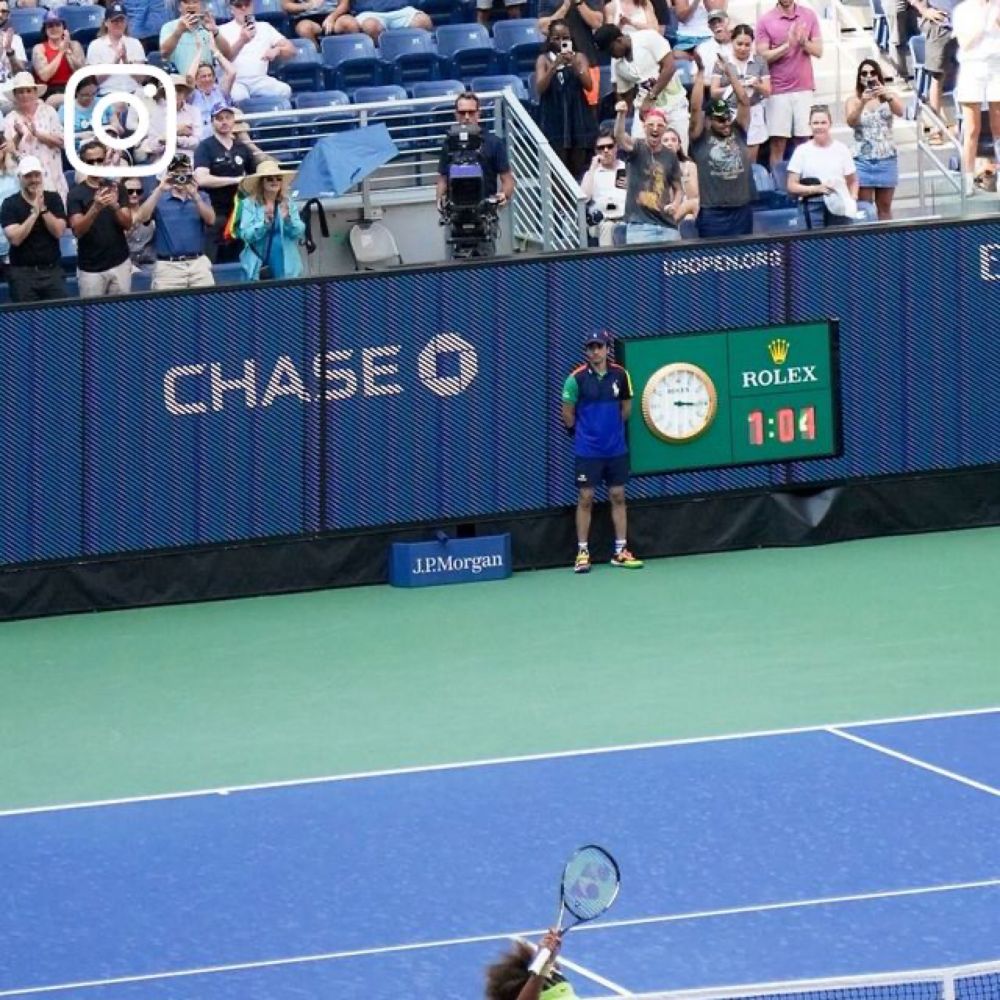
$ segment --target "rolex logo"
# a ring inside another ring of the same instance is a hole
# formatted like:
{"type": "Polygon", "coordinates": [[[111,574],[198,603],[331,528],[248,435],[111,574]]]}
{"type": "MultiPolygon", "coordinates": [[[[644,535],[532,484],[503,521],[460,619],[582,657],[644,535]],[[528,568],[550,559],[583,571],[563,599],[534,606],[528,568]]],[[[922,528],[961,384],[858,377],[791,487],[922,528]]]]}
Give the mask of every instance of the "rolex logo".
{"type": "Polygon", "coordinates": [[[780,365],[784,363],[788,356],[790,345],[788,341],[782,338],[778,338],[768,343],[767,348],[773,363],[780,365]]]}

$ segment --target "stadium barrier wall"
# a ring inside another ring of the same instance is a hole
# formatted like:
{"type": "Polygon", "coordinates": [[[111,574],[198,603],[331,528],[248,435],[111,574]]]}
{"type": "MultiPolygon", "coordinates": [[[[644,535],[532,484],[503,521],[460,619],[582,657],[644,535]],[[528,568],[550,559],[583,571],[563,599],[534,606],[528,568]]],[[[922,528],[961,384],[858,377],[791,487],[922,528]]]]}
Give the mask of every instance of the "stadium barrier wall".
{"type": "MultiPolygon", "coordinates": [[[[125,580],[131,573],[106,568],[116,560],[162,554],[189,565],[192,547],[220,551],[242,543],[318,541],[337,537],[424,538],[418,526],[501,521],[501,531],[523,516],[549,533],[575,499],[570,448],[560,426],[558,401],[562,380],[580,358],[584,332],[598,327],[632,337],[838,318],[843,451],[835,458],[636,478],[628,490],[638,509],[694,500],[747,495],[772,498],[879,480],[1000,465],[1000,221],[986,220],[650,250],[605,252],[340,278],[0,310],[4,363],[0,370],[0,616],[195,597],[164,568],[164,588],[132,599],[76,580],[73,600],[61,601],[40,584],[55,567],[99,565],[93,572],[125,580]]],[[[374,571],[340,579],[328,559],[322,585],[385,578],[385,554],[374,571]]],[[[218,597],[267,583],[251,571],[244,585],[219,586],[218,597]]]]}

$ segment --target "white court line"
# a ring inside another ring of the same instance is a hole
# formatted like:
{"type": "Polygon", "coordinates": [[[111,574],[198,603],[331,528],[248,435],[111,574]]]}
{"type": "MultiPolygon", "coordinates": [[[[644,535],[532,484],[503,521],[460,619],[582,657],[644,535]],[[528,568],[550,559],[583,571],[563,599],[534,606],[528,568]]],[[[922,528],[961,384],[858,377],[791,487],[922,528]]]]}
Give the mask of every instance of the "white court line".
{"type": "Polygon", "coordinates": [[[935,774],[939,775],[994,796],[1000,797],[1000,790],[994,787],[904,753],[852,733],[846,732],[837,727],[827,727],[827,731],[834,735],[935,774]]]}
{"type": "MultiPolygon", "coordinates": [[[[0,998],[25,996],[206,975],[316,963],[320,962],[502,941],[520,937],[533,938],[545,933],[547,928],[384,946],[213,966],[50,985],[0,990],[0,998]]],[[[792,909],[915,896],[1000,886],[1000,877],[976,881],[836,896],[654,916],[580,925],[573,930],[575,934],[641,926],[792,909]]]]}
{"type": "MultiPolygon", "coordinates": [[[[618,995],[627,997],[634,995],[636,991],[629,991],[624,987],[602,976],[590,969],[569,960],[560,955],[558,965],[569,969],[618,995]]],[[[514,936],[510,939],[531,945],[533,943],[520,936],[514,936]]]]}
{"type": "Polygon", "coordinates": [[[745,732],[741,733],[694,737],[601,747],[396,768],[259,783],[137,796],[0,810],[0,818],[34,814],[114,806],[267,790],[377,778],[495,766],[681,746],[822,732],[830,729],[895,724],[984,715],[1000,713],[1000,706],[838,723],[745,732]]]}

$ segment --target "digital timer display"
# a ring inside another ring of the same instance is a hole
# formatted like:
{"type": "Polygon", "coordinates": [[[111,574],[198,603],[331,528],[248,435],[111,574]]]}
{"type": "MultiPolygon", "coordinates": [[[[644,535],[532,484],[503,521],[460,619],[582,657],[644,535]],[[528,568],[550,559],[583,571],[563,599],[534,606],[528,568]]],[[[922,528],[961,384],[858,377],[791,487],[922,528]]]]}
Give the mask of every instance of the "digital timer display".
{"type": "Polygon", "coordinates": [[[827,322],[625,341],[623,359],[631,375],[637,402],[629,422],[631,469],[636,474],[831,456],[838,452],[836,398],[835,323],[827,322]]]}

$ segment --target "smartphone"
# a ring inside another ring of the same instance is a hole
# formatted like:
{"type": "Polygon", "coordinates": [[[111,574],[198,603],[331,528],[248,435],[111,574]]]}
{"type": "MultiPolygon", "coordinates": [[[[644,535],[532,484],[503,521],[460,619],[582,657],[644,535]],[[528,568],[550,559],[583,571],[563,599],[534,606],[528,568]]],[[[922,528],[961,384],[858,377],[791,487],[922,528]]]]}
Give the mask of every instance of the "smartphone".
{"type": "Polygon", "coordinates": [[[251,13],[246,15],[245,23],[248,25],[255,25],[255,16],[251,13]]]}
{"type": "Polygon", "coordinates": [[[627,168],[623,167],[617,169],[615,182],[617,188],[625,188],[627,183],[626,178],[627,168]]]}
{"type": "Polygon", "coordinates": [[[573,52],[573,45],[572,40],[568,39],[564,39],[561,43],[560,48],[563,53],[569,53],[573,52]]]}

